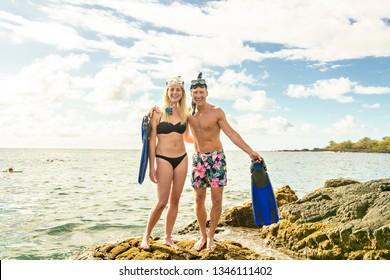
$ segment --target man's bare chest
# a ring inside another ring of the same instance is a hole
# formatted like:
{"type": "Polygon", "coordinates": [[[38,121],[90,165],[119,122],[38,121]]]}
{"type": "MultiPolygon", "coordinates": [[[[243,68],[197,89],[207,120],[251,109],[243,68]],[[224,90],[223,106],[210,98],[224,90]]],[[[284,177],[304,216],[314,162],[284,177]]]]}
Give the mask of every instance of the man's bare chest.
{"type": "Polygon", "coordinates": [[[190,121],[190,125],[193,129],[195,131],[199,133],[206,133],[212,131],[218,130],[219,127],[216,119],[215,119],[210,116],[209,117],[205,116],[198,115],[196,116],[192,116],[190,121]]]}

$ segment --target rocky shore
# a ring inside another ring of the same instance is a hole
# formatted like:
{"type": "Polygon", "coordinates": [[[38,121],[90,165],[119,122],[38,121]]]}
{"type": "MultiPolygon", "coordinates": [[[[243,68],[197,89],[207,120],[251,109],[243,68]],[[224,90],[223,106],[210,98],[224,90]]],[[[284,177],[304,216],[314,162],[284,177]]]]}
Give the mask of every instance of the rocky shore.
{"type": "Polygon", "coordinates": [[[390,260],[390,179],[375,180],[361,183],[351,180],[336,179],[327,181],[323,187],[294,202],[286,204],[280,208],[281,220],[276,224],[260,229],[260,236],[267,239],[270,246],[286,249],[297,258],[304,259],[384,259],[390,260]]]}
{"type": "MultiPolygon", "coordinates": [[[[223,213],[218,228],[218,232],[233,230],[237,232],[242,232],[247,239],[258,238],[273,250],[279,251],[293,259],[325,259],[329,260],[346,259],[368,259],[373,260],[390,259],[390,179],[384,179],[365,182],[343,179],[333,179],[326,182],[324,187],[320,188],[300,199],[295,194],[288,185],[275,191],[275,196],[277,200],[280,214],[280,222],[269,226],[257,227],[253,222],[251,202],[247,202],[240,206],[235,207],[223,213]]],[[[217,242],[217,248],[214,252],[204,249],[198,252],[193,249],[195,241],[194,237],[198,230],[195,221],[179,232],[182,240],[176,242],[182,250],[175,250],[163,244],[156,239],[151,242],[151,250],[146,251],[139,248],[140,239],[132,238],[111,244],[107,244],[87,249],[79,253],[74,259],[102,259],[173,260],[245,260],[276,259],[256,252],[249,246],[245,246],[241,243],[228,240],[220,240],[220,234],[216,234],[217,242]]]]}

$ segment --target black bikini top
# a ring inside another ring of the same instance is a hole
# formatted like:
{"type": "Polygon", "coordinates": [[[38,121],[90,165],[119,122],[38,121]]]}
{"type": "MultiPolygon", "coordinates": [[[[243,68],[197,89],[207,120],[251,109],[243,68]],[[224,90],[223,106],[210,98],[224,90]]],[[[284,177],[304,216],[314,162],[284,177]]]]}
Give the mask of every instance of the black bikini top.
{"type": "Polygon", "coordinates": [[[179,122],[176,124],[175,125],[169,122],[160,122],[157,126],[157,134],[168,134],[172,132],[176,132],[180,134],[182,134],[185,132],[186,128],[186,123],[182,124],[179,122]]]}

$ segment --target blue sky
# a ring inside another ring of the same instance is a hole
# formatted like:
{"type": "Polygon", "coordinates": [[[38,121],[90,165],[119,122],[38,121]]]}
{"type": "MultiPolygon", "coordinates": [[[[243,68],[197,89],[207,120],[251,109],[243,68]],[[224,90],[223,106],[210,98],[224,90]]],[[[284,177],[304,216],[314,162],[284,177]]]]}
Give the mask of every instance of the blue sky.
{"type": "MultiPolygon", "coordinates": [[[[390,97],[390,8],[388,1],[342,0],[315,1],[303,0],[276,1],[272,0],[180,1],[58,0],[46,1],[0,1],[0,148],[94,148],[137,149],[141,147],[140,132],[140,119],[153,104],[160,104],[166,78],[179,75],[185,79],[187,94],[189,94],[189,81],[202,71],[209,87],[209,102],[223,108],[231,124],[254,149],[262,150],[294,149],[324,147],[331,141],[358,140],[366,136],[376,140],[390,135],[389,101],[390,97]]],[[[224,136],[224,149],[234,149],[234,145],[224,136]]]]}

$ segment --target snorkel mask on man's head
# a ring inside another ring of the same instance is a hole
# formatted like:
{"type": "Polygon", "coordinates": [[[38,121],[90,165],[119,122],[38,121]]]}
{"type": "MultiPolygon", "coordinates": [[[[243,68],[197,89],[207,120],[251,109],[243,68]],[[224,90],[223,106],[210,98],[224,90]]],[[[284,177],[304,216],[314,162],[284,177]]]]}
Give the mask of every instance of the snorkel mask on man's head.
{"type": "Polygon", "coordinates": [[[206,88],[207,90],[207,86],[206,81],[205,79],[202,79],[202,73],[201,71],[198,75],[197,79],[195,80],[193,80],[192,79],[190,88],[191,90],[198,87],[206,88]]]}
{"type": "MultiPolygon", "coordinates": [[[[196,80],[192,80],[191,82],[190,89],[192,93],[192,90],[198,88],[198,87],[202,88],[206,88],[205,89],[207,93],[207,84],[205,79],[202,79],[202,72],[200,72],[196,80]]],[[[192,102],[192,115],[195,115],[196,111],[196,104],[193,100],[192,102]]]]}

